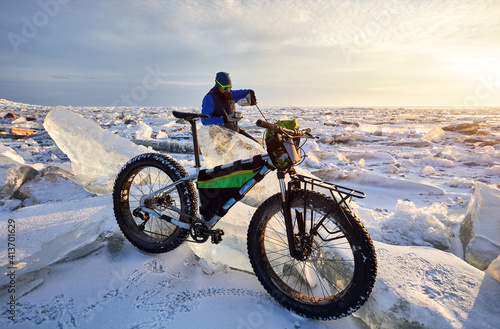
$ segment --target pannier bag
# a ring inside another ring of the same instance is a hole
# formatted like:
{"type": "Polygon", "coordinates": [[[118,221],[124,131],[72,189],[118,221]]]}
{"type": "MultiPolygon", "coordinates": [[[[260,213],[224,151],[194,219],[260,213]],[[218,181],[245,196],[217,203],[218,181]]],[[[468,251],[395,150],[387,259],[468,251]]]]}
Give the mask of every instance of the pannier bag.
{"type": "Polygon", "coordinates": [[[251,186],[262,179],[265,174],[269,169],[266,161],[262,160],[262,155],[258,155],[252,158],[244,160],[239,160],[230,164],[215,167],[211,169],[204,169],[199,171],[197,183],[200,199],[200,213],[205,221],[209,221],[216,215],[220,217],[224,216],[233,204],[241,199],[251,186]]]}
{"type": "MultiPolygon", "coordinates": [[[[300,150],[300,138],[296,138],[290,139],[283,135],[267,130],[266,133],[266,144],[269,155],[274,166],[281,171],[286,171],[299,161],[301,157],[300,150]]],[[[278,121],[274,124],[289,129],[295,129],[299,128],[296,119],[292,120],[286,120],[278,121]]]]}

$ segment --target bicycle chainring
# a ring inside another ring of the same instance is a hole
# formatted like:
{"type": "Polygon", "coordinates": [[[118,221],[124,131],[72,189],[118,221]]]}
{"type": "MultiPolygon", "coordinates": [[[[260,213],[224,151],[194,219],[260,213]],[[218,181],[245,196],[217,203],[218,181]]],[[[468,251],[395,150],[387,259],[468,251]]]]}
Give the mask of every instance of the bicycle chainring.
{"type": "Polygon", "coordinates": [[[207,226],[203,223],[199,221],[196,221],[191,224],[190,230],[190,234],[194,241],[200,243],[206,242],[210,236],[208,233],[209,230],[207,226]]]}

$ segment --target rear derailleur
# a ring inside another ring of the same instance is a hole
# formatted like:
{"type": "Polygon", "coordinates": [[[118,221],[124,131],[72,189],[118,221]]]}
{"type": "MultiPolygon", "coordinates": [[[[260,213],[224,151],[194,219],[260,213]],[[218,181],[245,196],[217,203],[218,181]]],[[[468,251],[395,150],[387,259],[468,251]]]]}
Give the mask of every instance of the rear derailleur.
{"type": "Polygon", "coordinates": [[[190,230],[190,234],[194,241],[198,243],[203,243],[207,241],[210,236],[212,244],[217,244],[221,242],[224,234],[223,230],[219,229],[212,230],[207,227],[202,221],[196,221],[191,224],[190,230]]]}

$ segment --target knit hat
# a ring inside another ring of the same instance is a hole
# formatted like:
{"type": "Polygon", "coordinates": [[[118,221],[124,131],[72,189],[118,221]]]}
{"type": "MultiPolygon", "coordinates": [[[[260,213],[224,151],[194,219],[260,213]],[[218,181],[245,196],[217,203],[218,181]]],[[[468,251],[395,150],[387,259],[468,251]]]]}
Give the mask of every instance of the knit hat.
{"type": "Polygon", "coordinates": [[[215,79],[216,81],[216,86],[218,86],[217,81],[220,85],[224,86],[228,86],[232,85],[232,82],[228,72],[218,72],[215,79]]]}

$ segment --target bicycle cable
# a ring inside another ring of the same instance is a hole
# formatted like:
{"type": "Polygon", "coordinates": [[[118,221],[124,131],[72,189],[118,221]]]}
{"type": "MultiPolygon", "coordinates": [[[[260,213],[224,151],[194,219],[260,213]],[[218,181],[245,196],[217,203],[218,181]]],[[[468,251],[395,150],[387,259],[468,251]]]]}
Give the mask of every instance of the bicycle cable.
{"type": "Polygon", "coordinates": [[[266,122],[267,121],[268,121],[261,110],[260,109],[256,103],[255,105],[266,122]]]}

